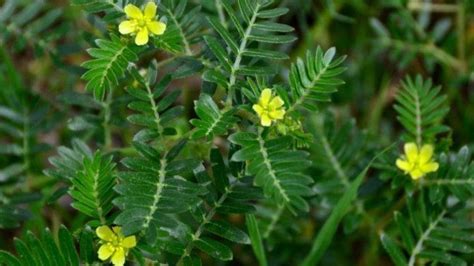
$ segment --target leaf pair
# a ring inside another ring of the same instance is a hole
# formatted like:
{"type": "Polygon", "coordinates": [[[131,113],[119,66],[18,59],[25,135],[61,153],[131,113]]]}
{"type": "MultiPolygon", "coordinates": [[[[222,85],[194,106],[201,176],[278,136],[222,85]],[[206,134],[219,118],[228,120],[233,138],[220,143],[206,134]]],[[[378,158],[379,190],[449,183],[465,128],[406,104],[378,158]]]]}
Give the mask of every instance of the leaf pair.
{"type": "Polygon", "coordinates": [[[239,132],[230,136],[229,140],[233,143],[243,147],[233,155],[231,160],[239,162],[247,161],[249,174],[255,175],[255,184],[263,189],[265,195],[273,200],[277,204],[286,206],[293,210],[308,211],[309,207],[303,197],[312,195],[313,193],[309,186],[313,180],[303,172],[311,163],[307,158],[308,154],[305,152],[291,149],[292,141],[290,137],[281,137],[269,140],[264,139],[261,133],[239,132]]]}

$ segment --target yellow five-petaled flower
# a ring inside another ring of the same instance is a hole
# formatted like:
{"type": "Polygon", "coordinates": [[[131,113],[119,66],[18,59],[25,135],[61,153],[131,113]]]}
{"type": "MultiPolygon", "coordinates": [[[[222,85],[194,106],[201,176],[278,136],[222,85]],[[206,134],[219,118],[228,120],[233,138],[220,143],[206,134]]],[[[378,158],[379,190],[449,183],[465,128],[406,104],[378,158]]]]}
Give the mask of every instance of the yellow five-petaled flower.
{"type": "Polygon", "coordinates": [[[434,150],[433,145],[426,144],[419,148],[417,144],[413,143],[406,143],[404,146],[404,150],[405,154],[400,157],[396,162],[397,167],[404,171],[406,174],[410,174],[412,179],[416,180],[424,176],[428,173],[437,171],[439,166],[433,159],[433,152],[434,150]]]}
{"type": "Polygon", "coordinates": [[[143,45],[147,44],[149,39],[149,35],[159,35],[163,34],[166,29],[166,24],[157,20],[156,15],[157,5],[153,2],[148,2],[145,7],[144,12],[143,12],[136,6],[132,4],[128,4],[124,9],[128,19],[120,23],[119,28],[119,32],[122,34],[128,34],[135,35],[135,43],[138,45],[143,45]]]}
{"type": "Polygon", "coordinates": [[[273,96],[271,89],[265,88],[261,93],[258,103],[253,105],[253,110],[257,113],[260,118],[261,125],[266,127],[270,126],[272,122],[278,120],[283,119],[285,114],[284,106],[284,101],[278,96],[273,96]]]}
{"type": "Polygon", "coordinates": [[[100,226],[96,228],[96,233],[100,240],[101,245],[98,251],[99,260],[100,259],[104,261],[110,258],[113,265],[117,266],[121,266],[125,264],[125,259],[130,249],[136,246],[136,240],[135,236],[131,236],[125,237],[121,231],[121,227],[116,226],[111,229],[107,226],[100,226]]]}

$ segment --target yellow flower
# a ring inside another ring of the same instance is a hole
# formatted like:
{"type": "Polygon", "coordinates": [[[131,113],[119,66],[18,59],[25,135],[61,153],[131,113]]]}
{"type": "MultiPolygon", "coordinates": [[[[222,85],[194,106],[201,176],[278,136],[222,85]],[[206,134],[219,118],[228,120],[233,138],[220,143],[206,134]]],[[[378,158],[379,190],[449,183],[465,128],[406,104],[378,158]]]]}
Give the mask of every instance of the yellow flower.
{"type": "Polygon", "coordinates": [[[130,249],[136,246],[136,240],[135,236],[131,236],[125,237],[121,231],[121,227],[116,226],[111,229],[107,226],[101,226],[96,229],[97,236],[101,239],[101,245],[98,251],[98,255],[100,259],[104,261],[110,258],[113,265],[118,266],[124,265],[126,256],[127,256],[129,249],[130,249]]]}
{"type": "Polygon", "coordinates": [[[254,104],[252,108],[259,116],[261,121],[261,125],[266,127],[270,126],[272,122],[278,120],[283,119],[285,112],[283,105],[284,105],[284,101],[278,96],[273,96],[271,90],[267,88],[262,91],[260,98],[257,104],[254,104]]]}
{"type": "Polygon", "coordinates": [[[136,45],[143,45],[147,44],[149,39],[149,35],[159,35],[163,34],[166,29],[166,24],[156,20],[156,13],[157,7],[154,2],[148,2],[145,7],[144,12],[143,12],[136,6],[132,4],[128,4],[124,9],[128,19],[120,23],[119,28],[119,32],[124,35],[128,34],[132,35],[136,35],[135,40],[136,45]]]}
{"type": "Polygon", "coordinates": [[[437,171],[439,166],[436,162],[432,160],[433,152],[434,149],[432,145],[424,144],[420,150],[416,143],[406,143],[404,146],[405,155],[402,155],[396,162],[397,167],[404,171],[406,174],[410,174],[412,179],[416,180],[424,176],[428,173],[437,171]]]}

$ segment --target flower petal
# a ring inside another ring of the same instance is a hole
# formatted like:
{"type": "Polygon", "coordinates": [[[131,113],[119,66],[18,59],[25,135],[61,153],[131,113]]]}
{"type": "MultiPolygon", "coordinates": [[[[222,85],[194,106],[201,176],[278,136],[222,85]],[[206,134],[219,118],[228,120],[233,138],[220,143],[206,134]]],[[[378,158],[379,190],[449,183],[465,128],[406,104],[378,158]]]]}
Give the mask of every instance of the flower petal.
{"type": "Polygon", "coordinates": [[[99,259],[103,260],[107,260],[115,251],[115,248],[110,244],[109,243],[101,245],[98,251],[98,255],[99,259]]]}
{"type": "Polygon", "coordinates": [[[113,241],[115,237],[115,235],[109,227],[104,225],[105,226],[100,226],[96,228],[96,233],[99,238],[106,241],[113,241]]]}
{"type": "Polygon", "coordinates": [[[113,232],[120,238],[123,237],[122,231],[120,226],[115,226],[113,227],[112,228],[113,232]]]}
{"type": "Polygon", "coordinates": [[[417,160],[418,158],[418,148],[416,144],[414,143],[407,143],[404,145],[404,149],[408,162],[412,162],[417,160]]]}
{"type": "Polygon", "coordinates": [[[262,116],[261,114],[261,124],[262,126],[266,126],[266,127],[270,126],[272,121],[268,115],[267,114],[263,114],[262,116]]]}
{"type": "Polygon", "coordinates": [[[261,92],[260,100],[259,98],[259,104],[265,107],[268,106],[268,105],[270,101],[272,96],[272,92],[269,88],[265,89],[261,92]]]}
{"type": "Polygon", "coordinates": [[[125,262],[125,252],[123,248],[117,248],[115,252],[112,257],[111,262],[112,262],[114,266],[123,266],[125,262]]]}
{"type": "Polygon", "coordinates": [[[261,106],[257,104],[254,104],[252,107],[253,111],[254,110],[260,117],[264,111],[264,108],[261,106]]]}
{"type": "Polygon", "coordinates": [[[147,44],[149,39],[148,35],[148,31],[146,27],[142,27],[136,36],[135,41],[136,45],[140,45],[139,46],[147,44]]]}
{"type": "Polygon", "coordinates": [[[128,248],[128,249],[132,248],[136,246],[136,237],[134,236],[130,236],[125,238],[122,240],[122,245],[124,248],[128,248]]]}
{"type": "Polygon", "coordinates": [[[277,109],[281,107],[282,105],[283,107],[284,102],[281,97],[277,96],[275,97],[270,101],[269,106],[269,107],[273,109],[277,109]]]}
{"type": "Polygon", "coordinates": [[[412,179],[416,180],[424,176],[424,174],[421,170],[417,168],[417,169],[412,170],[410,173],[412,179]]]}
{"type": "Polygon", "coordinates": [[[141,19],[143,18],[143,14],[141,10],[136,6],[132,4],[129,4],[125,6],[124,11],[126,13],[127,17],[137,19],[141,19]]]}
{"type": "Polygon", "coordinates": [[[396,166],[400,169],[406,172],[408,172],[412,169],[412,165],[408,162],[404,160],[400,159],[397,159],[396,162],[396,166]]]}
{"type": "Polygon", "coordinates": [[[165,32],[166,28],[166,24],[163,23],[158,21],[153,21],[149,23],[147,23],[148,30],[152,33],[156,35],[161,35],[165,32]]]}
{"type": "Polygon", "coordinates": [[[271,111],[269,114],[270,117],[274,119],[283,119],[283,118],[285,114],[285,110],[280,109],[280,110],[271,111]]]}
{"type": "Polygon", "coordinates": [[[122,22],[119,25],[119,32],[122,34],[129,34],[136,31],[137,22],[131,20],[127,20],[122,22]]]}
{"type": "Polygon", "coordinates": [[[433,145],[425,144],[427,145],[423,145],[420,151],[420,159],[419,157],[420,164],[424,164],[430,161],[433,155],[434,148],[433,145]]]}
{"type": "Polygon", "coordinates": [[[144,14],[145,18],[147,18],[151,19],[155,18],[156,14],[157,7],[155,3],[151,1],[147,3],[144,10],[144,14]]]}
{"type": "Polygon", "coordinates": [[[423,171],[425,173],[434,172],[438,170],[439,166],[439,164],[435,162],[430,162],[432,163],[422,164],[420,167],[421,171],[423,171]]]}

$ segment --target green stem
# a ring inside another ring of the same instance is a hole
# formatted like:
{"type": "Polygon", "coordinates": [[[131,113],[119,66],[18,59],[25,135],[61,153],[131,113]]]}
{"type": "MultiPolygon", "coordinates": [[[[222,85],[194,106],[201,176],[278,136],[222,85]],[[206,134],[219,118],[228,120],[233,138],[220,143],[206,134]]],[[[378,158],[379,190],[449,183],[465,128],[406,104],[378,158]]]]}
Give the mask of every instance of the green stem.
{"type": "Polygon", "coordinates": [[[204,229],[204,226],[212,220],[217,211],[217,210],[227,198],[227,197],[230,193],[232,188],[230,186],[221,196],[217,202],[214,205],[203,219],[203,220],[195,232],[191,237],[191,240],[187,245],[184,251],[184,252],[178,261],[176,265],[183,265],[183,262],[184,258],[190,255],[194,247],[193,242],[199,239],[204,229]]]}
{"type": "Polygon", "coordinates": [[[444,209],[438,216],[430,225],[420,238],[411,253],[408,265],[410,266],[414,266],[416,262],[416,257],[423,249],[423,245],[424,243],[428,238],[431,232],[436,228],[438,224],[445,215],[447,213],[444,209]]]}
{"type": "Polygon", "coordinates": [[[459,59],[463,62],[465,62],[465,32],[466,34],[465,27],[466,23],[465,22],[465,9],[464,4],[460,3],[458,3],[457,14],[457,21],[456,21],[458,33],[458,55],[459,59]]]}
{"type": "Polygon", "coordinates": [[[453,4],[438,4],[426,2],[416,1],[410,1],[408,4],[408,9],[415,11],[426,11],[435,12],[448,13],[452,13],[457,12],[457,6],[453,4]]]}
{"type": "Polygon", "coordinates": [[[272,214],[271,220],[269,224],[265,230],[263,236],[265,239],[269,237],[271,233],[274,229],[276,225],[282,214],[285,207],[284,205],[278,205],[278,207],[276,211],[275,211],[273,216],[272,214]]]}
{"type": "Polygon", "coordinates": [[[176,26],[181,36],[183,45],[184,45],[186,55],[191,56],[193,55],[193,53],[190,47],[190,45],[183,30],[182,26],[178,21],[174,14],[168,9],[166,9],[166,11],[173,22],[176,26]]]}
{"type": "Polygon", "coordinates": [[[237,53],[236,58],[233,65],[232,64],[231,72],[229,80],[229,86],[228,97],[226,101],[226,105],[231,106],[233,101],[235,90],[234,86],[236,82],[237,75],[237,71],[239,70],[242,58],[242,55],[247,45],[248,39],[250,36],[253,27],[257,17],[258,11],[260,7],[260,6],[257,2],[252,18],[251,18],[243,37],[238,50],[237,53]]]}
{"type": "Polygon", "coordinates": [[[464,62],[454,57],[443,50],[437,47],[435,44],[431,43],[422,44],[410,43],[400,40],[393,39],[389,38],[384,38],[379,42],[383,45],[389,47],[394,47],[398,49],[404,50],[408,50],[417,53],[428,54],[432,56],[440,62],[453,68],[463,73],[467,70],[464,62]]]}
{"type": "Polygon", "coordinates": [[[103,131],[104,129],[104,147],[105,151],[108,151],[112,149],[112,137],[110,121],[111,121],[111,106],[113,99],[113,90],[110,90],[106,100],[103,104],[104,114],[103,131]]]}

